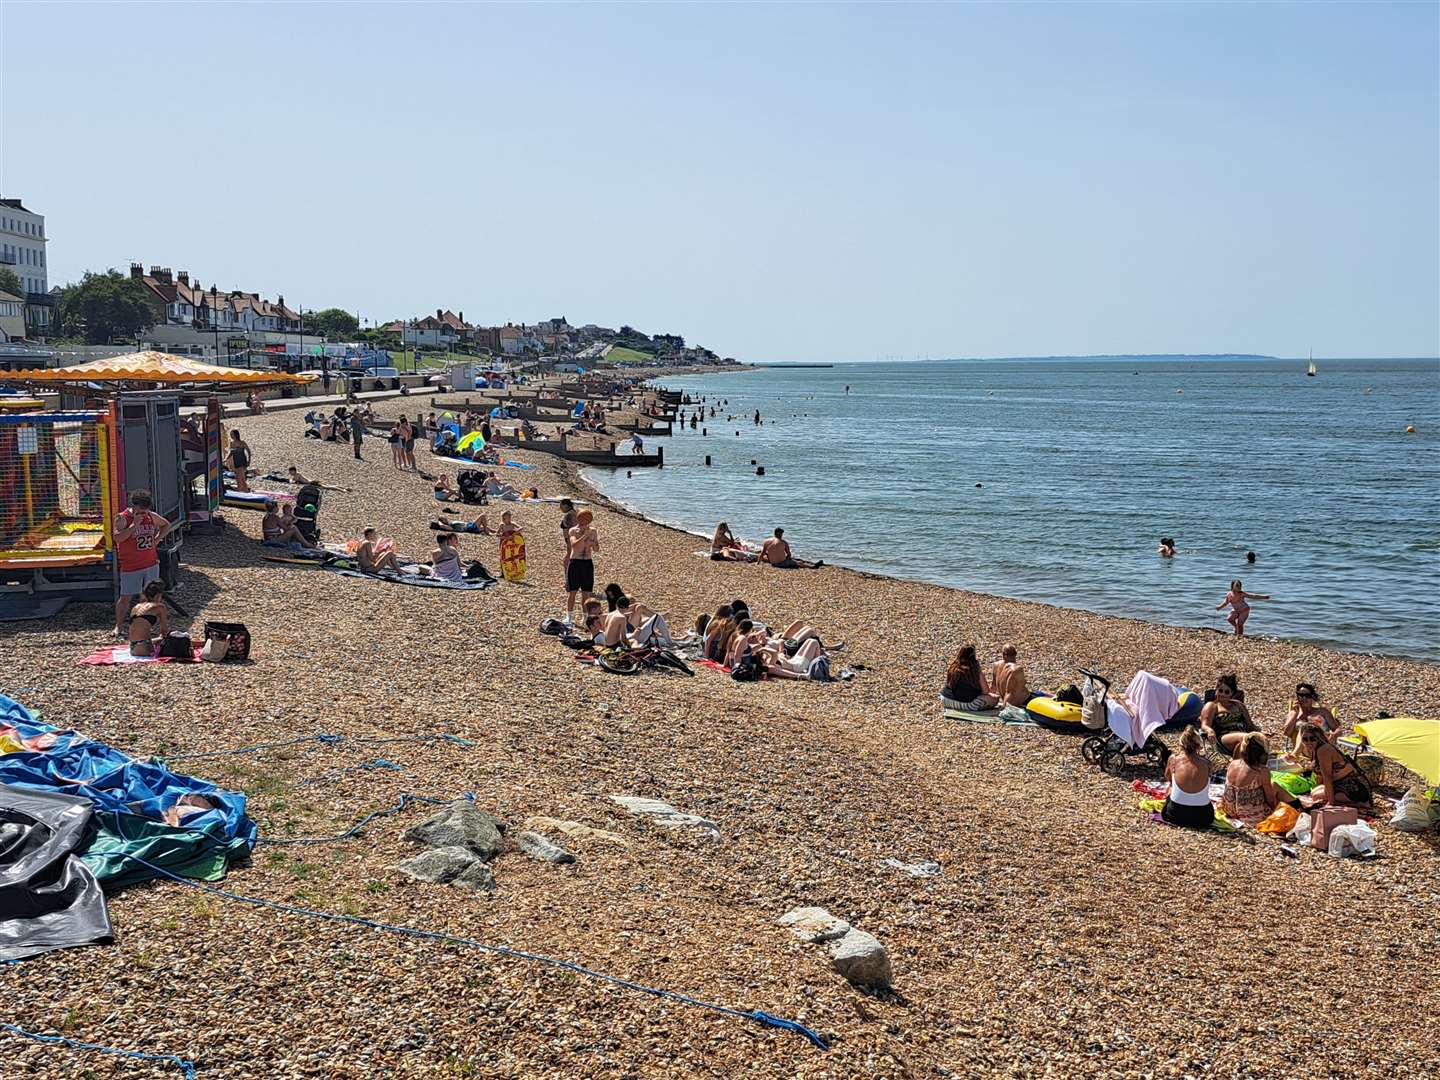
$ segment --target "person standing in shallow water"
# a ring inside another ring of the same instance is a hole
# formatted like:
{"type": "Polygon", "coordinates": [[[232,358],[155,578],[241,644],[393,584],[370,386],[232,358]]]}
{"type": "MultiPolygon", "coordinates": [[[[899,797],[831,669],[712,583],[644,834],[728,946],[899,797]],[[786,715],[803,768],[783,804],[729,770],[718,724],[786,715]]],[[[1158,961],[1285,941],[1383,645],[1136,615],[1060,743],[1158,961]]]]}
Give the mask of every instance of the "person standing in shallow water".
{"type": "Polygon", "coordinates": [[[1232,625],[1236,637],[1243,637],[1245,624],[1248,619],[1250,608],[1248,600],[1271,600],[1270,596],[1266,594],[1246,593],[1240,578],[1231,581],[1230,590],[1215,610],[1219,611],[1229,605],[1233,610],[1226,620],[1232,625]]]}

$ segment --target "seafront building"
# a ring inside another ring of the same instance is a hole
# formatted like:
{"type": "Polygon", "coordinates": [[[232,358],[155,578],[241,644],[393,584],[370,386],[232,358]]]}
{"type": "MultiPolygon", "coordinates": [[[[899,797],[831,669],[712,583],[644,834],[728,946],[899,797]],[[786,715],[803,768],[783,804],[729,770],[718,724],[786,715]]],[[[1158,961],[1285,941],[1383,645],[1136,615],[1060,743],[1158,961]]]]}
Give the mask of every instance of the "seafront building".
{"type": "Polygon", "coordinates": [[[43,336],[49,329],[54,300],[49,291],[46,246],[48,241],[44,216],[25,207],[20,198],[0,197],[0,265],[15,272],[22,286],[26,333],[18,336],[43,336]]]}

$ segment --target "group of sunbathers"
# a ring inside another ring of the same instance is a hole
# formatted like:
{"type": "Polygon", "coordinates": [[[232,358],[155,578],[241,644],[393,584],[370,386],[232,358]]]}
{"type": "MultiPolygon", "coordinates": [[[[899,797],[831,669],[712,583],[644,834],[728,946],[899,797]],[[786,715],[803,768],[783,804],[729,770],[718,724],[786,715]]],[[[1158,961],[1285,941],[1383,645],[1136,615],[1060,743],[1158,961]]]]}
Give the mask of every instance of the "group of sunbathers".
{"type": "Polygon", "coordinates": [[[774,678],[827,680],[830,676],[830,655],[844,647],[843,641],[826,646],[817,629],[801,620],[794,621],[781,631],[774,631],[753,616],[746,602],[737,599],[718,607],[714,615],[702,615],[697,622],[696,631],[702,636],[701,657],[733,671],[745,669],[774,678]]]}

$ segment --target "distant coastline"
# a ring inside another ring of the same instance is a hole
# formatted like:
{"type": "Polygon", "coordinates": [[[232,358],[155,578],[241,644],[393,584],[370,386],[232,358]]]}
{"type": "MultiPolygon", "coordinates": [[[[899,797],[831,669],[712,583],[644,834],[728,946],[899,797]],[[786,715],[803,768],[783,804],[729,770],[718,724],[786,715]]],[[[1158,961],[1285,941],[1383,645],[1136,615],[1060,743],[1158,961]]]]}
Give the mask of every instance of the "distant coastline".
{"type": "Polygon", "coordinates": [[[1274,360],[1283,358],[1262,354],[1228,353],[1220,354],[1091,354],[945,358],[940,362],[1003,361],[1036,360],[1236,360],[1274,360]]]}

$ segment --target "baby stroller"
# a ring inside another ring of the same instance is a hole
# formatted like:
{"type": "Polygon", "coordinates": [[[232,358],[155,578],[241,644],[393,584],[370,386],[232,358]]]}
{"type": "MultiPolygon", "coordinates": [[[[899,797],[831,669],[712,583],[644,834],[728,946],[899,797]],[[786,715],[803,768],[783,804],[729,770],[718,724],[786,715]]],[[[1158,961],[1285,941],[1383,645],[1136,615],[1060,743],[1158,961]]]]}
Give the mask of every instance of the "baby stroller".
{"type": "Polygon", "coordinates": [[[309,547],[318,547],[320,542],[320,532],[318,526],[318,514],[322,501],[322,492],[318,485],[311,483],[302,486],[297,493],[295,504],[295,526],[309,547]]]}
{"type": "Polygon", "coordinates": [[[457,476],[457,483],[461,501],[467,504],[485,505],[487,501],[484,489],[485,481],[485,474],[478,470],[465,469],[459,472],[457,476]]]}
{"type": "Polygon", "coordinates": [[[1082,723],[1096,733],[1086,737],[1081,746],[1081,755],[1087,763],[1097,766],[1108,775],[1120,775],[1130,764],[1141,763],[1153,767],[1162,767],[1170,754],[1169,748],[1153,733],[1162,725],[1141,723],[1122,704],[1109,696],[1110,683],[1097,673],[1082,669],[1085,680],[1082,689],[1082,723]]]}

